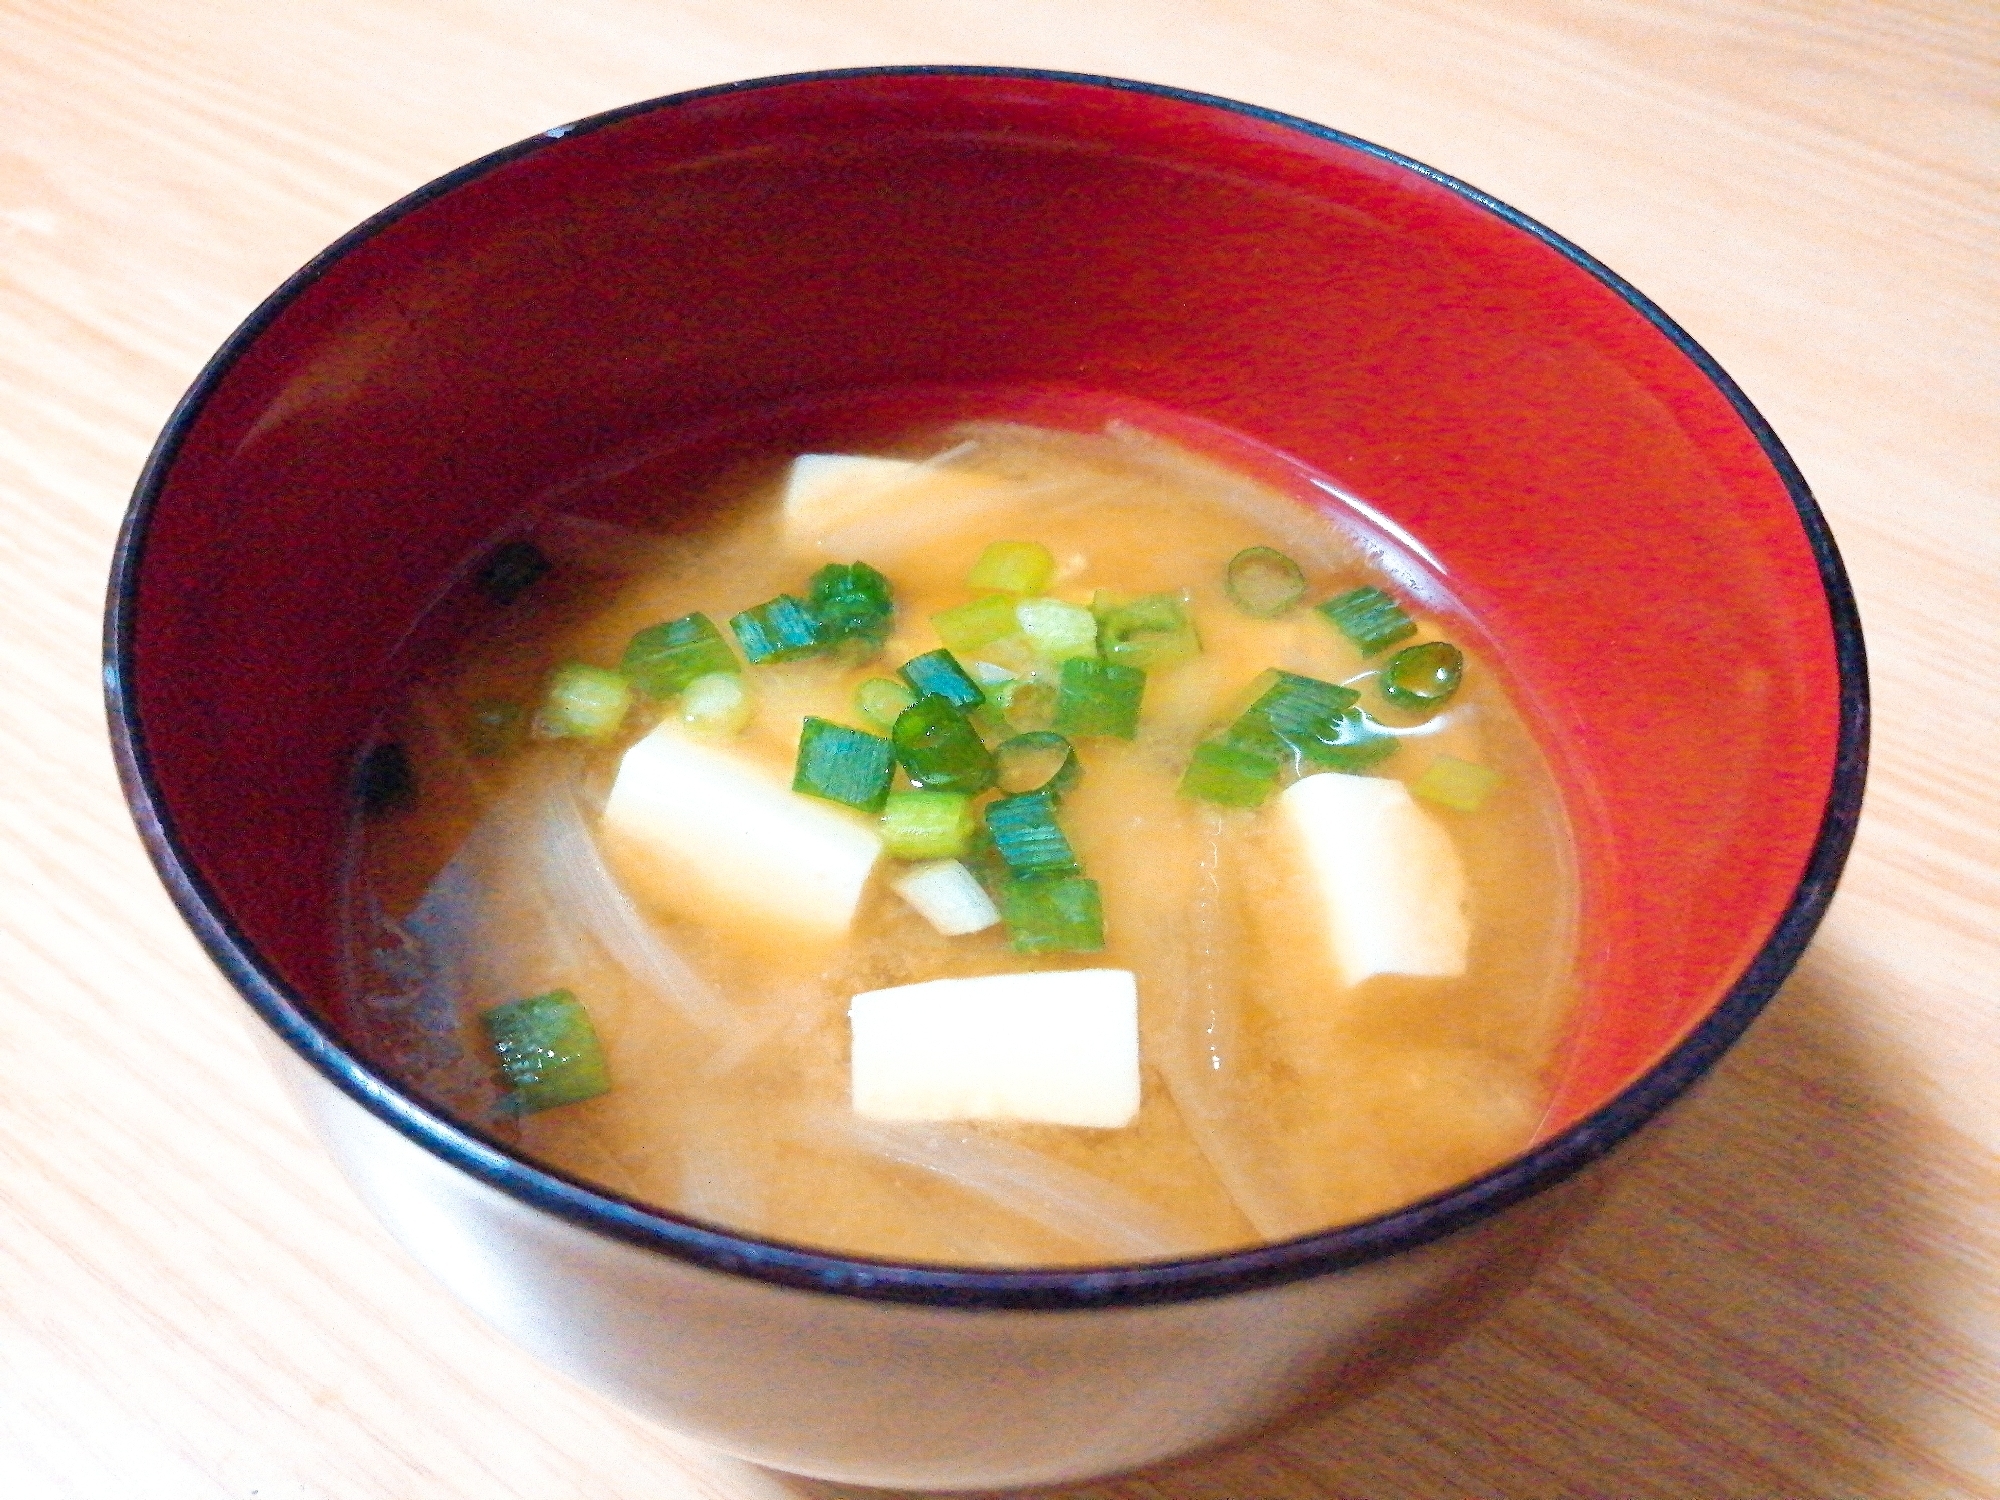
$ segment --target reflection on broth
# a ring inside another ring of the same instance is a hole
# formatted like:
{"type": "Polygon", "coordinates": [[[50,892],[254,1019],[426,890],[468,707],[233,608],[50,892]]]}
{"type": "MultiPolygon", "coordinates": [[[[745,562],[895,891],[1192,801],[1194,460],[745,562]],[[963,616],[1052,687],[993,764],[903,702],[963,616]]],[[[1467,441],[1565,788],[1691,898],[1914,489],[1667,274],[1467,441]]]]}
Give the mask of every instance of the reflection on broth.
{"type": "Polygon", "coordinates": [[[1421,600],[1376,567],[1381,538],[1158,440],[1118,426],[1093,437],[979,423],[916,436],[899,457],[814,455],[715,501],[669,539],[573,518],[547,520],[480,573],[495,622],[391,709],[371,757],[346,876],[348,1029],[364,1052],[426,1097],[555,1166],[622,1194],[750,1234],[867,1256],[965,1264],[1055,1265],[1182,1256],[1288,1237],[1387,1211],[1494,1166],[1530,1144],[1567,1013],[1574,884],[1560,803],[1532,739],[1433,579],[1421,600]]]}

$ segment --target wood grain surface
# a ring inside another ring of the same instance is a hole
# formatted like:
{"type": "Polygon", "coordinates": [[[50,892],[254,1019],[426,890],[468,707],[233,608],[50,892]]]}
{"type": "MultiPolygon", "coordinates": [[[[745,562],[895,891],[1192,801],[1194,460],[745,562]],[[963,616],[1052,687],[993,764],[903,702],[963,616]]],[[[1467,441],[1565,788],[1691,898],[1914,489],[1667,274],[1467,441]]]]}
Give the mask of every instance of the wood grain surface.
{"type": "Polygon", "coordinates": [[[0,0],[0,603],[6,672],[0,743],[0,1496],[353,1500],[628,1497],[847,1500],[857,1492],[767,1474],[664,1435],[539,1367],[466,1315],[391,1247],[308,1138],[246,1041],[247,1013],[199,953],[149,871],[118,796],[103,731],[97,671],[100,597],[116,526],[151,439],[207,354],[275,283],[357,220],[445,169],[558,122],[690,86],[799,69],[883,62],[1002,62],[1106,72],[1212,91],[1293,112],[1395,147],[1471,181],[1569,235],[1655,297],[1733,372],[1798,457],[1843,544],[1869,633],[1879,719],[1867,818],[1836,907],[1798,974],[1709,1087],[1682,1110],[1606,1214],[1534,1288],[1431,1365],[1336,1415],[1237,1452],[1075,1491],[1075,1500],[2000,1496],[2000,573],[2000,233],[2000,11],[1991,0],[1529,0],[767,0],[756,6],[707,0],[0,0]]]}

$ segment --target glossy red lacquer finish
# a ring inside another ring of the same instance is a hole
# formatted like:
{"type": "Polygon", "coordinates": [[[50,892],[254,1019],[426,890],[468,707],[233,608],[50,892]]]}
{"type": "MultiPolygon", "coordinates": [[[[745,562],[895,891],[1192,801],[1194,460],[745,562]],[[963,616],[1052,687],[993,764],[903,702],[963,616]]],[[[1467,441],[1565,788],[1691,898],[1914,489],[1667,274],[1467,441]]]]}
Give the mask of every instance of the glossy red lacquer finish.
{"type": "Polygon", "coordinates": [[[238,931],[310,1004],[331,1005],[333,881],[352,762],[411,625],[464,559],[523,505],[608,452],[780,405],[872,390],[852,421],[995,405],[1077,418],[1163,410],[1291,456],[1389,517],[1426,548],[1505,662],[1565,784],[1583,869],[1585,1029],[1552,1129],[1602,1102],[1675,1045],[1741,975],[1792,901],[1834,784],[1840,680],[1820,561],[1774,461],[1712,378],[1611,285],[1504,216],[1400,163],[1245,112],[1075,80],[921,74],[812,79],[679,101],[524,151],[463,178],[331,259],[199,389],[176,451],[162,450],[139,540],[126,693],[172,834],[238,931]]]}

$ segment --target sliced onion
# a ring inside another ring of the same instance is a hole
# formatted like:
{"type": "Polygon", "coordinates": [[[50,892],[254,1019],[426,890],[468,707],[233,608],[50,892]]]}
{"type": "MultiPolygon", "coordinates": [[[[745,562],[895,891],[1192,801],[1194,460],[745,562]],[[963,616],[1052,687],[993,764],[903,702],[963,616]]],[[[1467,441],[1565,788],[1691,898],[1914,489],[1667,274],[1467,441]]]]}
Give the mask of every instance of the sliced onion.
{"type": "Polygon", "coordinates": [[[529,787],[527,846],[537,852],[541,875],[554,909],[565,913],[638,983],[678,1009],[689,1022],[720,1042],[733,1035],[739,1024],[719,994],[658,936],[611,874],[584,818],[572,774],[534,778],[529,787]]]}
{"type": "Polygon", "coordinates": [[[1160,1046],[1152,1054],[1186,1126],[1237,1208],[1256,1231],[1267,1240],[1285,1239],[1318,1226],[1302,1223],[1286,1184],[1274,1174],[1270,1145],[1285,1138],[1267,1104],[1240,1077],[1242,1043],[1239,1033],[1241,1005],[1225,955],[1231,950],[1228,913],[1222,899],[1220,824],[1212,819],[1194,870],[1183,940],[1172,945],[1180,962],[1163,966],[1168,1012],[1160,1046]]]}
{"type": "Polygon", "coordinates": [[[1163,1259],[1186,1254],[1198,1248],[1189,1236],[1153,1206],[1109,1182],[1019,1146],[943,1126],[884,1122],[849,1116],[845,1128],[856,1144],[879,1158],[931,1174],[1034,1223],[1117,1260],[1163,1259]]]}

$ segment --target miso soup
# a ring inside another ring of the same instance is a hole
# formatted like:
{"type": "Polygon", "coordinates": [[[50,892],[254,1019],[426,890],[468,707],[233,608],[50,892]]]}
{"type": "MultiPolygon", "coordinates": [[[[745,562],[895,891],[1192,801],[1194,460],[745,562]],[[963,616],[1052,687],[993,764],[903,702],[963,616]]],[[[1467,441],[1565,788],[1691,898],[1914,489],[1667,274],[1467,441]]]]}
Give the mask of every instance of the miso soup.
{"type": "Polygon", "coordinates": [[[923,432],[861,452],[769,455],[701,495],[666,497],[656,534],[586,520],[587,491],[529,520],[469,574],[485,622],[387,711],[363,766],[345,890],[348,1032],[366,1055],[430,1100],[552,1166],[632,1198],[755,1236],[865,1256],[958,1264],[1061,1265],[1181,1256],[1276,1240],[1378,1214],[1460,1182],[1526,1149],[1544,1116],[1568,1016],[1575,889],[1564,817],[1547,769],[1482,640],[1440,584],[1355,513],[1302,499],[1122,426],[1086,436],[989,422],[923,432]]]}

